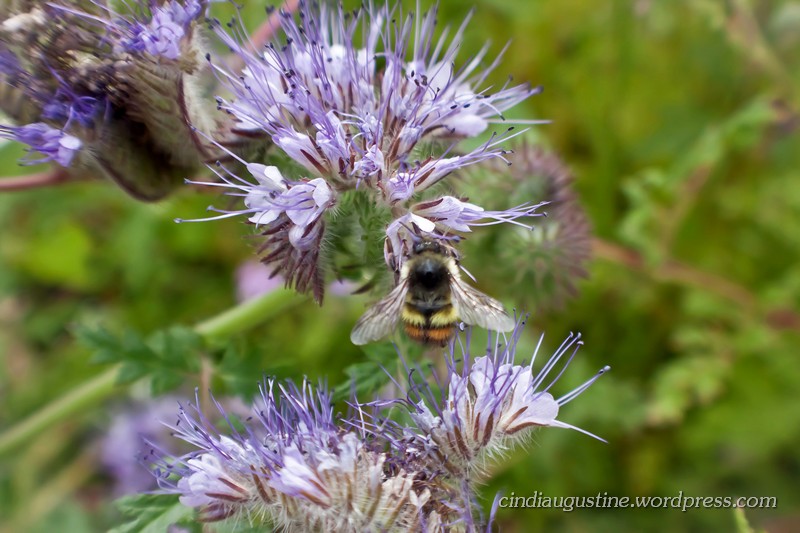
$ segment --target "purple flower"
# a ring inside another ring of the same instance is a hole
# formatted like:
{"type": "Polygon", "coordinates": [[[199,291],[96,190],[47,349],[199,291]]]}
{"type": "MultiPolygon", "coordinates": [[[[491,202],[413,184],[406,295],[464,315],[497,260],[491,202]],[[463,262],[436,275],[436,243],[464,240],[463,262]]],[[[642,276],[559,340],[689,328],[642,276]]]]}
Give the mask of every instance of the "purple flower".
{"type": "MultiPolygon", "coordinates": [[[[212,206],[208,209],[222,214],[217,216],[201,219],[188,220],[176,219],[177,222],[213,220],[248,214],[248,220],[257,226],[264,227],[262,233],[266,238],[259,251],[265,254],[262,259],[264,263],[272,266],[274,275],[283,275],[287,286],[293,286],[300,292],[312,291],[317,302],[321,303],[324,291],[324,281],[318,260],[324,229],[323,214],[336,204],[336,195],[327,182],[321,178],[298,181],[286,181],[277,167],[254,163],[246,163],[230,152],[227,153],[242,163],[257,183],[253,183],[234,174],[222,165],[209,167],[222,182],[214,185],[229,189],[227,195],[243,197],[245,208],[238,210],[220,210],[212,206]]],[[[186,181],[197,185],[201,182],[186,181]]]]}
{"type": "Polygon", "coordinates": [[[533,205],[525,204],[503,211],[488,211],[477,205],[466,202],[450,196],[445,196],[440,198],[415,205],[410,209],[418,216],[423,217],[452,231],[465,232],[470,232],[472,226],[483,226],[504,223],[512,223],[530,229],[534,229],[515,220],[522,217],[532,217],[545,216],[545,214],[534,212],[540,207],[548,203],[544,202],[533,205]]]}
{"type": "Polygon", "coordinates": [[[414,177],[409,173],[398,173],[386,181],[384,186],[386,195],[390,203],[393,204],[406,201],[414,195],[415,191],[413,183],[414,177]]]}
{"type": "Polygon", "coordinates": [[[246,194],[244,201],[248,213],[253,213],[248,219],[256,225],[268,225],[284,214],[298,228],[297,232],[301,233],[309,226],[314,224],[335,201],[334,194],[325,180],[318,178],[308,181],[289,183],[283,177],[277,167],[257,164],[248,164],[248,170],[259,183],[248,190],[247,185],[238,185],[246,194]]]}
{"type": "Polygon", "coordinates": [[[507,339],[499,334],[495,338],[494,348],[484,355],[471,360],[469,340],[463,350],[463,362],[460,371],[457,367],[453,342],[448,360],[447,389],[438,400],[427,386],[415,387],[408,404],[418,432],[412,439],[430,460],[460,479],[473,479],[485,466],[488,459],[496,456],[526,438],[532,429],[543,426],[575,429],[599,439],[589,433],[557,419],[561,407],[578,396],[611,367],[606,366],[584,384],[557,399],[548,392],[566,369],[582,343],[579,335],[570,335],[537,373],[532,369],[542,341],[541,337],[529,364],[515,364],[517,348],[524,322],[520,322],[507,339]],[[561,366],[553,378],[554,369],[561,366]]]}
{"type": "Polygon", "coordinates": [[[290,383],[280,385],[269,379],[262,388],[261,402],[254,407],[254,418],[243,433],[225,436],[208,429],[212,426],[195,408],[196,416],[182,409],[180,423],[173,428],[177,436],[197,447],[197,451],[177,459],[172,465],[157,459],[160,485],[168,492],[179,494],[182,504],[200,509],[202,520],[211,521],[232,517],[258,523],[270,522],[286,529],[321,530],[356,532],[371,530],[427,530],[423,524],[438,523],[438,512],[425,506],[432,495],[424,485],[416,482],[415,473],[384,468],[386,454],[374,448],[363,433],[340,428],[335,424],[330,398],[324,390],[314,390],[305,382],[299,389],[290,383]],[[172,481],[172,473],[179,477],[176,483],[172,481]]]}
{"type": "Polygon", "coordinates": [[[462,363],[457,363],[453,342],[447,362],[448,372],[437,396],[417,368],[408,372],[409,385],[400,399],[389,398],[368,403],[350,402],[353,412],[347,417],[335,418],[330,396],[325,389],[313,389],[305,380],[301,387],[268,379],[261,388],[261,397],[253,408],[253,416],[235,425],[217,404],[230,429],[223,436],[195,405],[181,410],[179,423],[172,428],[176,436],[195,447],[196,451],[173,460],[152,458],[162,490],[179,495],[182,504],[200,509],[201,520],[246,520],[255,525],[267,522],[284,529],[347,531],[439,531],[442,526],[476,530],[474,486],[485,480],[486,467],[514,445],[524,441],[537,426],[576,428],[558,419],[559,409],[587,389],[608,367],[582,385],[557,399],[550,392],[582,344],[577,335],[570,335],[538,372],[532,371],[538,345],[529,364],[514,361],[523,324],[519,322],[509,339],[499,335],[484,354],[472,360],[469,332],[463,345],[462,363]],[[405,424],[387,417],[399,403],[410,415],[405,424]]]}
{"type": "Polygon", "coordinates": [[[0,126],[0,137],[9,139],[26,144],[30,147],[31,151],[39,152],[43,157],[35,159],[30,156],[22,161],[26,164],[38,164],[53,161],[64,167],[68,167],[82,146],[82,142],[76,137],[68,134],[62,130],[54,128],[44,123],[35,123],[18,127],[6,126],[0,126]]]}
{"type": "Polygon", "coordinates": [[[42,107],[42,117],[49,120],[66,124],[65,129],[74,121],[84,127],[91,127],[103,105],[100,98],[92,96],[80,96],[67,86],[63,85],[58,88],[55,95],[46,98],[46,102],[42,107]]]}
{"type": "MultiPolygon", "coordinates": [[[[539,213],[535,211],[549,202],[525,204],[503,211],[486,210],[475,204],[463,201],[451,196],[445,196],[414,205],[406,213],[399,216],[389,223],[386,230],[385,251],[385,261],[392,270],[398,271],[409,254],[410,248],[409,243],[424,239],[459,241],[460,237],[452,232],[472,232],[471,227],[510,223],[532,231],[534,227],[518,222],[518,218],[546,216],[546,213],[539,213]]],[[[399,182],[392,194],[399,195],[403,190],[403,183],[399,182]]]]}
{"type": "Polygon", "coordinates": [[[135,20],[129,21],[128,34],[121,42],[120,46],[124,49],[131,52],[145,52],[155,56],[160,56],[170,59],[178,59],[181,54],[181,44],[189,29],[191,23],[198,18],[202,11],[200,2],[193,0],[188,0],[183,4],[175,0],[161,5],[155,5],[151,9],[151,18],[147,21],[141,21],[135,20]]]}
{"type": "Polygon", "coordinates": [[[99,8],[107,12],[107,19],[68,5],[49,4],[50,8],[75,15],[102,26],[115,52],[144,53],[173,60],[181,57],[183,44],[190,31],[191,24],[197,20],[202,13],[202,4],[197,0],[172,0],[163,4],[151,3],[149,10],[149,17],[145,15],[133,16],[121,14],[99,2],[92,2],[99,8]]]}
{"type": "MultiPolygon", "coordinates": [[[[82,177],[111,180],[136,198],[151,201],[163,198],[205,162],[219,156],[210,145],[200,142],[192,127],[204,132],[226,130],[225,125],[212,116],[214,109],[205,101],[203,72],[204,41],[197,37],[195,29],[205,3],[198,0],[135,1],[122,6],[120,11],[104,0],[77,2],[73,0],[27,3],[21,8],[29,11],[16,14],[0,24],[0,82],[7,85],[0,99],[1,110],[19,125],[42,122],[83,142],[80,161],[82,177]]],[[[70,158],[63,154],[51,160],[64,164],[70,158]]]]}
{"type": "Polygon", "coordinates": [[[149,403],[139,405],[119,412],[114,416],[102,442],[101,460],[115,480],[115,493],[119,495],[130,494],[150,489],[154,484],[154,478],[143,470],[137,460],[137,454],[145,445],[145,441],[164,443],[168,437],[168,430],[160,420],[168,418],[174,411],[177,399],[170,397],[165,397],[149,403]]]}
{"type": "Polygon", "coordinates": [[[328,179],[336,190],[352,189],[363,182],[384,191],[394,203],[399,197],[379,185],[402,172],[416,174],[415,190],[423,190],[457,168],[488,158],[502,157],[502,151],[493,146],[468,155],[432,160],[425,164],[414,163],[411,153],[422,139],[446,138],[456,140],[481,134],[500,113],[538,91],[522,84],[490,92],[479,88],[498,61],[481,71],[479,67],[488,50],[484,48],[469,64],[457,70],[452,66],[462,41],[466,20],[450,41],[434,42],[436,12],[435,8],[415,21],[413,14],[404,17],[399,8],[371,6],[346,14],[341,6],[331,9],[323,3],[301,2],[299,23],[286,13],[281,23],[287,40],[270,44],[262,55],[251,52],[243,35],[232,36],[217,22],[217,33],[246,64],[240,76],[218,66],[219,77],[230,87],[233,98],[219,98],[219,106],[233,116],[241,130],[266,132],[278,146],[313,174],[328,179]]]}
{"type": "MultiPolygon", "coordinates": [[[[436,9],[419,16],[403,14],[400,6],[368,6],[351,13],[322,3],[299,1],[299,19],[281,12],[282,39],[276,39],[259,52],[254,52],[240,24],[211,22],[216,33],[244,64],[239,73],[217,64],[211,66],[231,96],[217,96],[218,107],[234,121],[233,132],[245,136],[269,135],[274,145],[300,166],[300,176],[237,155],[218,144],[256,180],[241,178],[228,169],[215,170],[228,194],[243,197],[244,208],[219,210],[220,215],[207,220],[243,215],[263,230],[262,260],[299,292],[313,291],[316,300],[321,302],[325,283],[320,250],[328,247],[352,256],[353,264],[376,255],[364,248],[384,237],[385,258],[391,269],[398,269],[407,254],[406,242],[424,232],[437,239],[458,239],[452,232],[467,232],[474,226],[506,222],[517,224],[520,217],[537,216],[536,205],[525,204],[506,211],[489,211],[450,197],[408,208],[406,204],[456,171],[490,160],[507,161],[501,144],[519,133],[508,127],[465,154],[457,151],[456,142],[483,133],[507,109],[539,91],[526,85],[506,86],[490,92],[482,87],[497,61],[482,69],[486,48],[461,69],[453,66],[462,40],[467,20],[450,39],[435,40],[436,9]],[[422,152],[432,153],[433,141],[447,141],[442,150],[421,160],[414,159],[422,152]],[[343,243],[339,237],[361,235],[358,243],[343,243]],[[325,235],[326,221],[338,230],[336,235],[325,235]],[[334,221],[331,214],[337,203],[341,208],[334,221]]],[[[329,261],[334,268],[346,261],[329,261]]]]}

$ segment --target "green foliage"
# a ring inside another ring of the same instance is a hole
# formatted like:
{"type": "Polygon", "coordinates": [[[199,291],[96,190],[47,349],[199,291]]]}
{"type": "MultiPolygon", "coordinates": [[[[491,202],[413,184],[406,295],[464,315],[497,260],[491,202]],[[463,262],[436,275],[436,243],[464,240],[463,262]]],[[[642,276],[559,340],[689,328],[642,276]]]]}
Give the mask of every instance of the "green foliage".
{"type": "Polygon", "coordinates": [[[333,389],[333,399],[340,401],[348,400],[354,395],[363,400],[371,399],[371,395],[376,392],[389,382],[390,374],[399,365],[397,347],[387,343],[377,343],[363,348],[366,361],[355,363],[345,368],[344,372],[348,379],[333,389]]]}
{"type": "Polygon", "coordinates": [[[386,270],[384,265],[383,244],[385,229],[391,218],[389,206],[375,205],[375,196],[369,191],[364,189],[345,192],[340,198],[334,213],[330,218],[328,231],[329,237],[324,246],[329,255],[328,259],[337,277],[361,282],[383,277],[386,270]]]}
{"type": "Polygon", "coordinates": [[[261,348],[251,342],[243,341],[229,343],[220,356],[213,364],[215,379],[221,383],[215,383],[214,390],[242,399],[248,402],[252,401],[258,391],[257,385],[262,381],[264,376],[281,376],[292,370],[291,361],[273,362],[265,364],[261,348]]]}
{"type": "Polygon", "coordinates": [[[153,396],[163,394],[180,386],[188,376],[196,375],[200,370],[199,355],[203,346],[202,338],[190,329],[177,327],[157,332],[145,339],[134,332],[129,330],[117,336],[101,328],[80,327],[76,332],[77,339],[93,352],[92,362],[103,364],[120,364],[118,379],[119,384],[131,383],[146,377],[148,378],[153,396]]]}
{"type": "Polygon", "coordinates": [[[113,533],[160,533],[166,531],[172,526],[178,526],[185,531],[203,531],[198,525],[193,525],[192,519],[194,514],[193,510],[180,504],[177,496],[171,496],[140,494],[119,499],[116,504],[120,512],[128,521],[121,525],[110,530],[113,533]]]}
{"type": "Polygon", "coordinates": [[[692,145],[664,170],[659,167],[645,169],[628,179],[623,187],[630,205],[628,213],[621,222],[619,233],[623,240],[646,252],[648,260],[655,263],[661,261],[671,253],[681,216],[693,207],[693,199],[714,175],[716,169],[730,153],[750,147],[760,139],[765,129],[775,122],[776,116],[775,110],[766,97],[758,97],[720,124],[711,125],[692,145]]]}

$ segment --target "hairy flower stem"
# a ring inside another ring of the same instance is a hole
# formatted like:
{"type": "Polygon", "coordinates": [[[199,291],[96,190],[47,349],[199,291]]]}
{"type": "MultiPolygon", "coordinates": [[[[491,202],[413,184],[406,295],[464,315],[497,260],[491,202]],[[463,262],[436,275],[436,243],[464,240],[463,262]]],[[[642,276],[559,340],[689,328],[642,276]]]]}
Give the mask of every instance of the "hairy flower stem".
{"type": "Polygon", "coordinates": [[[278,289],[268,293],[263,296],[246,301],[198,324],[194,327],[194,331],[207,339],[214,339],[231,335],[249,329],[282,312],[287,308],[306,300],[307,298],[299,295],[293,291],[284,289],[278,289]]]}
{"type": "Polygon", "coordinates": [[[709,292],[734,303],[745,312],[753,314],[769,326],[778,330],[787,329],[800,330],[800,314],[790,309],[765,309],[754,294],[745,287],[716,274],[704,271],[672,259],[667,260],[658,265],[648,265],[646,261],[637,251],[600,239],[593,239],[593,254],[598,258],[624,266],[631,270],[644,273],[659,281],[675,283],[687,287],[697,288],[709,292]]]}
{"type": "Polygon", "coordinates": [[[271,14],[266,21],[259,26],[250,36],[250,41],[253,45],[254,51],[258,53],[267,44],[275,37],[276,30],[280,28],[282,16],[281,12],[292,14],[296,12],[299,6],[300,0],[286,0],[282,6],[271,14]]]}
{"type": "MultiPolygon", "coordinates": [[[[98,404],[122,388],[116,381],[119,367],[115,366],[91,378],[51,402],[0,434],[0,456],[5,455],[39,435],[53,424],[87,410],[93,406],[98,404]]],[[[289,290],[279,289],[252,300],[240,304],[196,325],[194,331],[208,340],[235,334],[253,327],[277,315],[291,306],[298,304],[306,299],[289,290]]]]}
{"type": "MultiPolygon", "coordinates": [[[[265,22],[262,23],[250,36],[249,42],[251,51],[256,53],[260,53],[263,47],[275,37],[276,31],[281,27],[281,21],[283,17],[282,13],[295,13],[299,6],[300,0],[286,0],[281,7],[272,12],[265,22]]],[[[228,59],[228,65],[233,69],[239,70],[245,66],[245,62],[239,54],[232,54],[228,59]]]]}
{"type": "Polygon", "coordinates": [[[50,170],[38,173],[21,176],[8,177],[0,178],[0,192],[5,192],[22,191],[61,184],[74,180],[65,169],[55,168],[50,170]]]}
{"type": "Polygon", "coordinates": [[[119,368],[115,366],[95,376],[43,407],[14,426],[0,434],[0,456],[7,454],[49,428],[52,424],[78,413],[95,404],[100,402],[117,390],[116,379],[119,368]]]}

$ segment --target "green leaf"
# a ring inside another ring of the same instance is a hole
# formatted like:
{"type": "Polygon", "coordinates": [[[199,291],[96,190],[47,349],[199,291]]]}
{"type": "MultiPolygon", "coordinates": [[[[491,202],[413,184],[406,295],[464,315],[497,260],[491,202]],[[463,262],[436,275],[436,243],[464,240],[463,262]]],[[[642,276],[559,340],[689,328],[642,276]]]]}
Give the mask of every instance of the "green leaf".
{"type": "Polygon", "coordinates": [[[190,329],[182,327],[174,327],[156,332],[144,339],[136,331],[128,330],[120,335],[116,335],[102,328],[93,328],[81,326],[76,329],[76,335],[80,342],[92,350],[92,361],[96,363],[114,363],[121,364],[118,383],[129,383],[143,378],[150,377],[153,394],[160,394],[179,387],[187,376],[199,373],[199,354],[203,347],[203,338],[190,329]]]}
{"type": "Polygon", "coordinates": [[[711,355],[690,357],[680,359],[662,367],[661,371],[657,374],[653,398],[648,407],[648,418],[651,423],[658,425],[678,422],[682,420],[689,409],[698,405],[706,405],[722,391],[730,366],[712,351],[711,355]]]}
{"type": "Polygon", "coordinates": [[[258,385],[265,376],[278,375],[286,375],[288,371],[295,368],[293,361],[289,360],[276,362],[270,361],[269,367],[264,365],[264,348],[242,339],[234,342],[230,342],[223,353],[221,359],[215,366],[215,377],[223,382],[225,387],[225,393],[237,396],[248,402],[252,401],[254,396],[258,393],[258,385]]]}
{"type": "Polygon", "coordinates": [[[92,362],[100,364],[117,362],[119,355],[119,339],[104,328],[93,328],[83,325],[78,325],[74,330],[74,334],[79,343],[93,350],[92,362]]]}
{"type": "Polygon", "coordinates": [[[713,171],[725,161],[733,151],[750,148],[763,137],[765,129],[776,121],[777,115],[767,96],[758,96],[745,105],[737,112],[718,124],[709,125],[701,135],[667,168],[657,167],[645,168],[622,185],[631,207],[619,228],[619,235],[627,242],[635,245],[651,262],[658,263],[669,253],[675,231],[680,227],[704,185],[713,178],[713,171]]]}
{"type": "Polygon", "coordinates": [[[122,498],[116,502],[117,507],[124,516],[129,518],[129,521],[111,530],[111,533],[164,533],[170,526],[178,524],[184,526],[190,524],[194,516],[194,510],[179,503],[177,495],[160,495],[142,494],[122,498]]]}
{"type": "Polygon", "coordinates": [[[353,393],[362,400],[389,382],[387,371],[391,372],[398,363],[397,349],[393,344],[385,342],[367,345],[363,349],[369,361],[352,364],[345,369],[345,374],[349,377],[346,381],[333,389],[333,401],[340,401],[351,397],[353,393]]]}

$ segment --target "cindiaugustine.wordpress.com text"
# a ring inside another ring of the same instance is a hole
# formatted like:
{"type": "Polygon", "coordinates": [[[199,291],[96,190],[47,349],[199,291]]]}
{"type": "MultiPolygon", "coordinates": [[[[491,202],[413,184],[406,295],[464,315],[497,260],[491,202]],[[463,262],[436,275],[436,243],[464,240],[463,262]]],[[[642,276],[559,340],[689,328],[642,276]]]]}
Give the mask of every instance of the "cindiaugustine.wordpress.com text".
{"type": "Polygon", "coordinates": [[[536,490],[532,495],[523,496],[512,493],[499,499],[499,506],[505,508],[549,508],[560,509],[565,512],[570,512],[576,509],[589,508],[644,508],[679,509],[684,512],[690,509],[723,509],[739,507],[744,508],[777,508],[777,497],[771,496],[694,496],[684,495],[683,490],[673,496],[615,496],[604,492],[589,496],[546,496],[536,490]]]}

